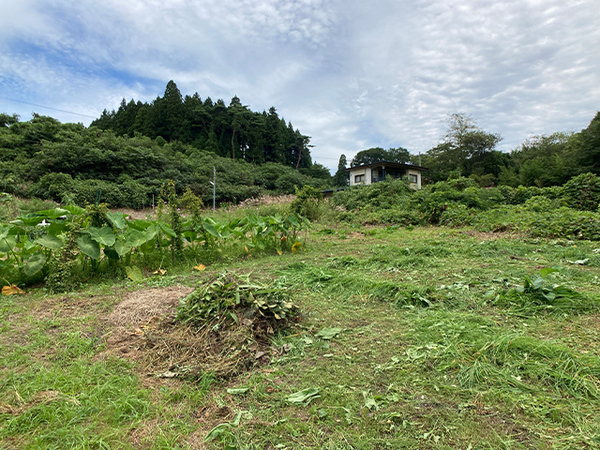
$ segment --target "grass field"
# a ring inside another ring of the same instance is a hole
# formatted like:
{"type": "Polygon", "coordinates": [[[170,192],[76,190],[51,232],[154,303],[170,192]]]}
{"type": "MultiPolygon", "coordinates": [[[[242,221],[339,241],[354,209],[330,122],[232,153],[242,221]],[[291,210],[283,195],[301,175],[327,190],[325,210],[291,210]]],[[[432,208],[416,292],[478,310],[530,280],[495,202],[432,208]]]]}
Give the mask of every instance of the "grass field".
{"type": "Polygon", "coordinates": [[[201,272],[185,267],[162,274],[148,274],[142,283],[93,281],[83,291],[51,296],[40,288],[31,288],[25,295],[0,296],[0,448],[87,448],[343,449],[432,448],[491,449],[600,448],[600,243],[582,241],[527,239],[512,235],[475,232],[471,229],[321,226],[315,225],[300,253],[220,259],[201,272]],[[161,340],[156,323],[172,314],[179,298],[224,269],[267,283],[277,280],[289,287],[289,296],[302,312],[289,329],[275,333],[258,347],[244,340],[254,358],[241,369],[222,373],[211,369],[210,361],[203,360],[202,370],[191,370],[183,361],[195,351],[185,340],[161,340]]]}

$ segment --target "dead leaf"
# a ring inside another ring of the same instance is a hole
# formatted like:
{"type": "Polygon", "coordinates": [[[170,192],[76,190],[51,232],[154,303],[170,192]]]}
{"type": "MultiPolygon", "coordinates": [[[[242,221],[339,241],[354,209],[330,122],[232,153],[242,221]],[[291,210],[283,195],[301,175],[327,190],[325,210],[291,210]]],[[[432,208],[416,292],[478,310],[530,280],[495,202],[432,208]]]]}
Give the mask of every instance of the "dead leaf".
{"type": "Polygon", "coordinates": [[[164,269],[159,269],[155,271],[154,270],[153,275],[164,275],[166,274],[166,270],[164,269]]]}
{"type": "Polygon", "coordinates": [[[162,378],[174,378],[178,376],[178,374],[174,372],[170,371],[166,371],[162,373],[157,375],[157,377],[162,378]]]}
{"type": "Polygon", "coordinates": [[[2,295],[6,296],[13,295],[19,295],[24,294],[26,293],[17,286],[13,284],[9,286],[3,286],[2,289],[2,295]]]}

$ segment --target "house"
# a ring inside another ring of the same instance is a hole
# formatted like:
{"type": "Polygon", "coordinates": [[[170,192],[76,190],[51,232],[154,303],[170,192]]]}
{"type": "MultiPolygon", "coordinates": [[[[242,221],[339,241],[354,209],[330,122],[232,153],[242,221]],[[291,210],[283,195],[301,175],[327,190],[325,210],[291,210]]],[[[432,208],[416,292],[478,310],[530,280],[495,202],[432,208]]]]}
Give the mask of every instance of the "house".
{"type": "Polygon", "coordinates": [[[415,189],[421,189],[422,183],[422,172],[429,169],[423,167],[409,164],[382,161],[375,163],[362,165],[345,169],[349,174],[350,186],[361,185],[369,185],[376,182],[383,181],[388,177],[397,178],[404,177],[408,178],[411,187],[415,189]]]}

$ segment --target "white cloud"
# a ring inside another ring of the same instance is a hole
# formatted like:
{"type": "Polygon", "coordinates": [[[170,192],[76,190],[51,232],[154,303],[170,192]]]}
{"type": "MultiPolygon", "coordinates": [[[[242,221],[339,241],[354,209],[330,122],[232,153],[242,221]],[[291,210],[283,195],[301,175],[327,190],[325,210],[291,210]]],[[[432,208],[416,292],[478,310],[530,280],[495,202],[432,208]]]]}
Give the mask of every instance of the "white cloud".
{"type": "MultiPolygon", "coordinates": [[[[174,79],[183,93],[227,100],[236,94],[255,111],[275,106],[280,114],[313,139],[313,158],[335,169],[341,152],[350,158],[356,151],[373,146],[404,146],[414,153],[426,151],[437,144],[444,131],[446,114],[467,111],[485,130],[503,135],[502,149],[510,150],[532,134],[582,129],[591,119],[600,106],[600,5],[595,0],[565,1],[420,0],[367,2],[355,0],[300,0],[285,2],[277,0],[156,0],[49,2],[38,0],[4,0],[0,20],[0,103],[3,110],[17,107],[7,97],[94,116],[105,108],[116,108],[123,97],[149,102],[162,93],[167,80],[174,79]]],[[[23,105],[15,112],[30,111],[32,106],[23,105]]]]}

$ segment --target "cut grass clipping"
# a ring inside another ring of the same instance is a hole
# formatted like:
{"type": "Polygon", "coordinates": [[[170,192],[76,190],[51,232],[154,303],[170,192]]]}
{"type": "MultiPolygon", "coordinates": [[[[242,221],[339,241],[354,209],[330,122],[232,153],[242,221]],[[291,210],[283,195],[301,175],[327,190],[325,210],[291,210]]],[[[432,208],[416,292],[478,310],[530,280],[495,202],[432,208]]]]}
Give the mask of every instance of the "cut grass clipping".
{"type": "Polygon", "coordinates": [[[297,307],[288,299],[286,288],[278,284],[266,285],[250,281],[248,276],[242,276],[229,272],[224,272],[205,283],[183,299],[178,309],[177,326],[168,325],[145,335],[150,357],[148,363],[160,376],[171,377],[201,378],[204,374],[209,373],[221,378],[227,378],[238,374],[259,363],[268,363],[271,353],[278,350],[271,348],[271,336],[288,326],[291,320],[297,313],[297,307]]]}
{"type": "Polygon", "coordinates": [[[569,314],[596,311],[600,309],[600,302],[595,298],[589,298],[578,292],[568,287],[549,283],[548,278],[551,274],[561,272],[560,268],[544,268],[536,278],[525,276],[523,285],[499,293],[493,302],[494,305],[501,307],[514,314],[521,315],[532,315],[538,313],[548,313],[569,314]]]}

